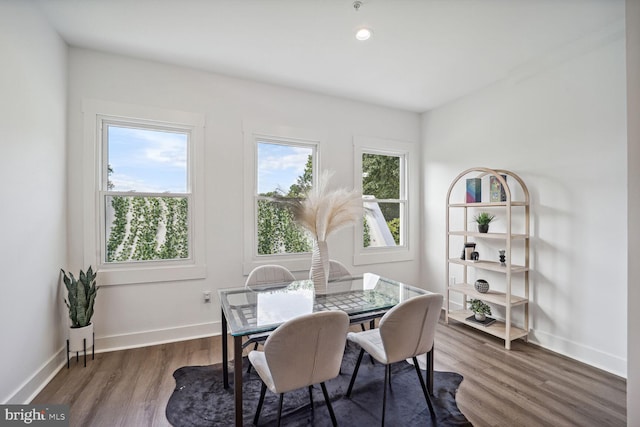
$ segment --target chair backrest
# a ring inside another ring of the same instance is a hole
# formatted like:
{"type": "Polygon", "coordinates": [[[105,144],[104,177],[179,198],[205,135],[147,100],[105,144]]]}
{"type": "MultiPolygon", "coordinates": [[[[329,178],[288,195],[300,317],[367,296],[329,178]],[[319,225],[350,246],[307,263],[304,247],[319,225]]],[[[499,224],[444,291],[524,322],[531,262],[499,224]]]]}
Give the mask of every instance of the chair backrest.
{"type": "MultiPolygon", "coordinates": [[[[329,275],[328,280],[333,280],[345,277],[351,277],[351,273],[344,264],[336,260],[329,260],[329,275]]],[[[310,270],[309,275],[309,279],[312,279],[312,273],[310,270]]]]}
{"type": "Polygon", "coordinates": [[[268,284],[273,283],[273,284],[290,282],[295,280],[294,275],[285,267],[278,265],[262,265],[264,266],[259,266],[253,269],[248,276],[245,282],[245,287],[249,287],[253,285],[268,284]]]}
{"type": "Polygon", "coordinates": [[[344,264],[336,260],[330,260],[329,280],[341,278],[346,277],[350,277],[351,273],[344,264]]]}
{"type": "Polygon", "coordinates": [[[339,373],[344,351],[349,322],[348,315],[342,311],[322,311],[296,317],[284,323],[271,333],[264,345],[264,353],[277,392],[282,393],[302,387],[323,382],[336,377],[339,373]]]}
{"type": "Polygon", "coordinates": [[[428,294],[411,298],[399,304],[387,312],[380,321],[379,329],[388,363],[392,363],[426,353],[432,349],[437,324],[442,307],[443,299],[442,294],[428,294]]]}

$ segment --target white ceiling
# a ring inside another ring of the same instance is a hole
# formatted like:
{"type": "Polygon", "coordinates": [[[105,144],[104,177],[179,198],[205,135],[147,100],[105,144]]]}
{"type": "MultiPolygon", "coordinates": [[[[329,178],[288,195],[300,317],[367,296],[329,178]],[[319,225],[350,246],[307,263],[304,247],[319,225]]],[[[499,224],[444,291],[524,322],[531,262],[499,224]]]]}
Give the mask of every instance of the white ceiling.
{"type": "Polygon", "coordinates": [[[418,112],[423,112],[503,79],[509,78],[564,55],[564,49],[586,39],[595,43],[624,28],[624,0],[365,0],[357,13],[351,0],[35,0],[48,20],[69,45],[122,54],[169,63],[418,112]],[[368,25],[375,32],[369,41],[361,42],[354,39],[355,29],[368,25]]]}

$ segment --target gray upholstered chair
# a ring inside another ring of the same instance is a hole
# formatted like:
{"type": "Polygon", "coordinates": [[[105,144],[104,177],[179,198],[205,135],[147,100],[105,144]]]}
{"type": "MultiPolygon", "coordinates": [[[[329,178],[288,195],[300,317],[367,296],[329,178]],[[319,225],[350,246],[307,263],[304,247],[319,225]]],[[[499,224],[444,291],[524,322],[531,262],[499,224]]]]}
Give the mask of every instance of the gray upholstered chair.
{"type": "Polygon", "coordinates": [[[248,276],[245,282],[245,287],[250,287],[254,285],[270,284],[274,284],[290,282],[295,280],[294,275],[285,267],[278,265],[262,265],[253,269],[248,276]]]}
{"type": "MultiPolygon", "coordinates": [[[[250,272],[245,282],[245,288],[250,288],[255,285],[274,284],[281,284],[294,281],[295,279],[294,275],[285,267],[278,265],[263,265],[255,268],[250,272]]],[[[265,341],[271,332],[266,332],[264,333],[252,334],[247,336],[247,340],[243,343],[242,347],[243,349],[253,343],[254,343],[254,351],[258,348],[259,343],[265,341]]],[[[246,372],[250,371],[250,364],[246,372]]]]}
{"type": "Polygon", "coordinates": [[[416,356],[432,351],[436,327],[442,307],[443,299],[442,294],[429,294],[415,297],[404,301],[387,312],[380,321],[378,328],[356,333],[352,332],[348,334],[347,339],[359,345],[361,349],[347,392],[347,397],[350,397],[362,358],[365,351],[379,362],[385,365],[385,372],[382,411],[382,425],[384,425],[387,389],[390,385],[390,364],[412,358],[426,401],[433,417],[434,409],[417,361],[416,356]]]}
{"type": "Polygon", "coordinates": [[[249,360],[261,378],[263,383],[254,421],[257,426],[267,387],[272,393],[280,394],[278,414],[278,427],[281,419],[284,393],[303,387],[308,387],[311,404],[313,409],[312,385],[320,384],[334,427],[337,423],[324,382],[338,376],[344,352],[349,322],[347,314],[341,311],[322,311],[296,317],[284,323],[271,333],[264,345],[263,351],[250,351],[249,360]]]}

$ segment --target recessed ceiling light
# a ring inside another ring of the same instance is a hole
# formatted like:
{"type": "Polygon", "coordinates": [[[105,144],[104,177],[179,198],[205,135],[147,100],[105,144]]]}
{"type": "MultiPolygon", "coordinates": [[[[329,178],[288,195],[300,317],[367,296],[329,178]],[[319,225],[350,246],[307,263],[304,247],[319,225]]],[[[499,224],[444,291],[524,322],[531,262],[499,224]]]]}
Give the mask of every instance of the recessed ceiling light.
{"type": "Polygon", "coordinates": [[[355,36],[357,40],[358,40],[362,41],[367,40],[371,37],[372,33],[370,29],[366,28],[362,28],[357,31],[355,36]]]}

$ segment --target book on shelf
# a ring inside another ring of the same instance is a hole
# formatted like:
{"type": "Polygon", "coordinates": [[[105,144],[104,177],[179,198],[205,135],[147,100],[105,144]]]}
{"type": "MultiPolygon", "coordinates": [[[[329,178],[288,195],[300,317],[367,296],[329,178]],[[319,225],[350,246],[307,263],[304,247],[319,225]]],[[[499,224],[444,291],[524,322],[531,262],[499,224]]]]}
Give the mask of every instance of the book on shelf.
{"type": "Polygon", "coordinates": [[[477,203],[481,202],[481,178],[471,178],[466,180],[466,203],[477,203]]]}
{"type": "Polygon", "coordinates": [[[487,316],[484,321],[480,321],[475,318],[475,315],[471,315],[465,319],[467,321],[485,326],[488,326],[496,322],[496,319],[487,316]]]}
{"type": "MultiPolygon", "coordinates": [[[[506,201],[506,194],[505,190],[497,177],[492,175],[490,178],[490,202],[502,202],[506,201]]],[[[507,175],[501,175],[506,183],[507,175]]]]}

